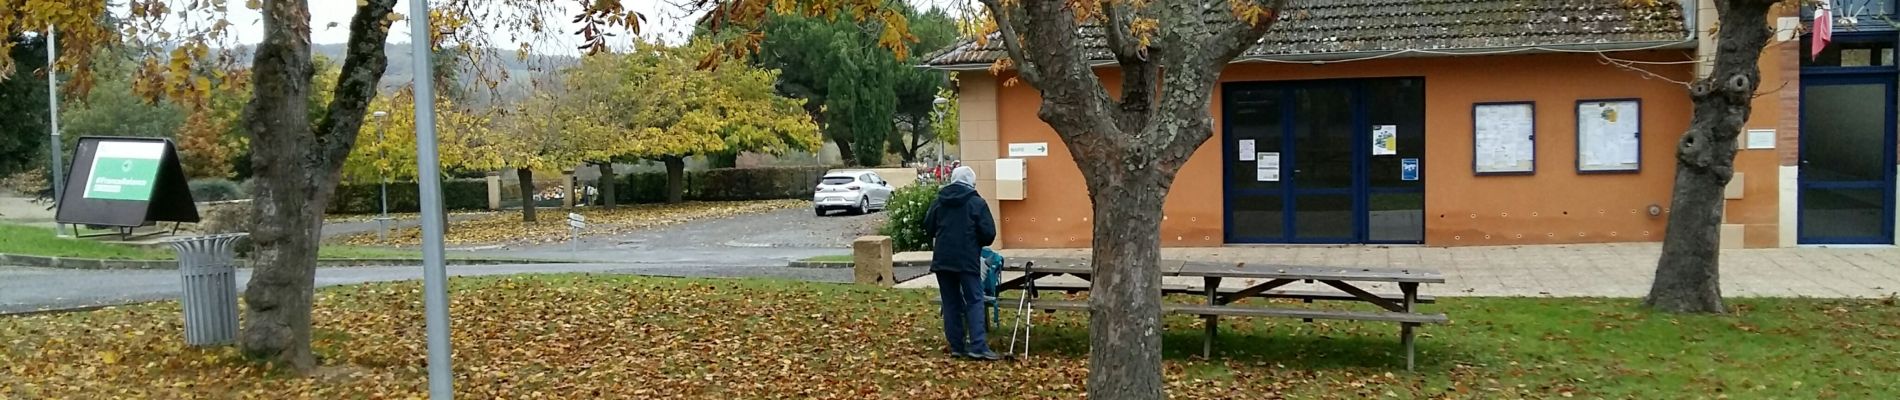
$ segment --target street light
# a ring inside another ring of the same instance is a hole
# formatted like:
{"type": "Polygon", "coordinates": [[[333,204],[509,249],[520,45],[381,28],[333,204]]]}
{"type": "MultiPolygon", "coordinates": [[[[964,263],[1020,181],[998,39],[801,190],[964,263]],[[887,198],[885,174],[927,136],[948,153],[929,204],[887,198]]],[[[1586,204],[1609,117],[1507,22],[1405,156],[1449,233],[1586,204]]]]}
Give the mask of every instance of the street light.
{"type": "Polygon", "coordinates": [[[386,170],[387,164],[385,133],[388,113],[384,111],[376,111],[371,116],[378,122],[377,133],[377,145],[381,162],[378,167],[380,190],[381,214],[377,219],[379,228],[378,235],[378,243],[387,242],[387,225],[390,218],[388,214],[388,204],[387,187],[389,183],[386,170]]]}
{"type": "MultiPolygon", "coordinates": [[[[53,204],[56,215],[63,200],[64,176],[62,158],[63,152],[61,148],[63,143],[59,126],[59,100],[57,70],[57,40],[54,26],[49,24],[46,32],[47,72],[50,119],[49,133],[50,139],[49,145],[51,176],[49,180],[53,190],[53,204]]],[[[65,223],[55,222],[57,237],[67,237],[68,233],[65,223]]],[[[72,236],[78,236],[77,229],[73,229],[72,236]]]]}
{"type": "MultiPolygon", "coordinates": [[[[933,112],[939,123],[944,117],[942,107],[950,102],[945,97],[936,97],[933,101],[933,112]]],[[[944,138],[940,137],[935,138],[939,145],[939,150],[937,153],[937,164],[942,165],[943,163],[945,148],[944,138]]],[[[936,129],[933,123],[932,130],[936,129]]]]}

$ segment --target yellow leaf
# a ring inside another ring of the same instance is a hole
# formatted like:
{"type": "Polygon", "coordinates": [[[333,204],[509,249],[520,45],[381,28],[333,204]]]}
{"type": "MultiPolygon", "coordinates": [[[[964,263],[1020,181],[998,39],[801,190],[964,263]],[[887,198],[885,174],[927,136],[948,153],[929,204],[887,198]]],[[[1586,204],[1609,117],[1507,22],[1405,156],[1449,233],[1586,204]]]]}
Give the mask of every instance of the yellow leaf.
{"type": "Polygon", "coordinates": [[[109,365],[117,364],[121,361],[122,355],[115,351],[99,351],[97,354],[101,361],[109,365]]]}

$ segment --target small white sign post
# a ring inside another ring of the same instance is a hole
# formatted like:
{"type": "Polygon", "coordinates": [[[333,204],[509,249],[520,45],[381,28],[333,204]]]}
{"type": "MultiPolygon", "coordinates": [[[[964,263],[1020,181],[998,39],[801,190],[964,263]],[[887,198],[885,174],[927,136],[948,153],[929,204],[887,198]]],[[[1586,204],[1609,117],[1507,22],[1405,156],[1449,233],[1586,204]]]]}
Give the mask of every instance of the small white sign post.
{"type": "Polygon", "coordinates": [[[578,232],[586,227],[586,221],[583,215],[576,213],[569,213],[567,217],[567,221],[570,228],[570,235],[571,253],[578,253],[578,232]]]}

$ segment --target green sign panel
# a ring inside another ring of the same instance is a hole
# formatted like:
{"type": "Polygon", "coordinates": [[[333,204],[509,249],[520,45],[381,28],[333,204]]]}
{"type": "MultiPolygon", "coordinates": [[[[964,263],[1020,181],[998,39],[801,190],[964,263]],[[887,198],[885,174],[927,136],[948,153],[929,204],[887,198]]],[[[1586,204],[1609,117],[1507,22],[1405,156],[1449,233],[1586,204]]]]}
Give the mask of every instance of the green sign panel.
{"type": "Polygon", "coordinates": [[[153,192],[166,147],[164,142],[125,142],[101,141],[98,147],[85,184],[83,197],[90,199],[149,201],[153,192]]]}

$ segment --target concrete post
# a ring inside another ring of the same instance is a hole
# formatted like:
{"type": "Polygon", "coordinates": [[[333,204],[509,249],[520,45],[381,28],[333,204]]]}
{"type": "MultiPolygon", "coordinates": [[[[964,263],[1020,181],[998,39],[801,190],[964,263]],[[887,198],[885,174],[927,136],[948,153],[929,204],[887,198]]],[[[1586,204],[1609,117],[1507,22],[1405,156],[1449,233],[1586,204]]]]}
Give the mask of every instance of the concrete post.
{"type": "Polygon", "coordinates": [[[489,210],[501,210],[501,205],[502,191],[500,175],[500,171],[491,171],[486,173],[487,193],[487,202],[489,210]]]}
{"type": "Polygon", "coordinates": [[[562,196],[562,207],[565,209],[572,209],[575,204],[576,191],[574,185],[576,181],[573,170],[562,170],[562,179],[561,186],[563,191],[562,196]]]}
{"type": "Polygon", "coordinates": [[[892,239],[887,236],[867,236],[858,238],[853,242],[854,258],[854,282],[863,285],[874,285],[882,287],[891,287],[896,283],[893,270],[892,249],[892,239]]]}

